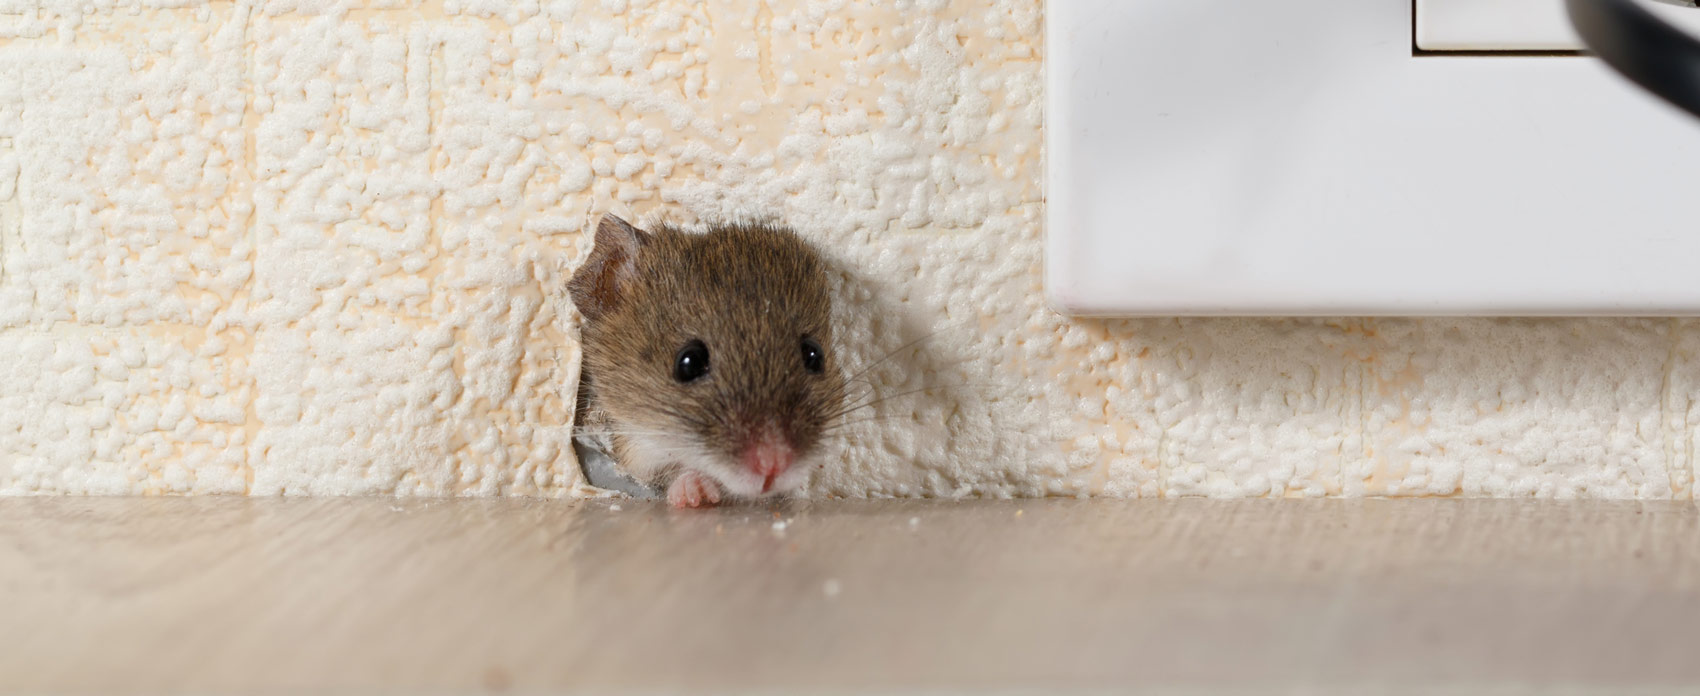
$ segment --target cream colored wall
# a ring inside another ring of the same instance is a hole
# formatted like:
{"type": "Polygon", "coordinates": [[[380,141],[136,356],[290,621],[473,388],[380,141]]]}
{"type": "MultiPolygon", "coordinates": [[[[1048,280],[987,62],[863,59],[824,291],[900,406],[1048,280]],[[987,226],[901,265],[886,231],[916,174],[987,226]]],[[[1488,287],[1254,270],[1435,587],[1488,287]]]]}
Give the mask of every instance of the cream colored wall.
{"type": "Polygon", "coordinates": [[[1040,295],[1042,26],[1039,0],[962,2],[599,1],[390,3],[0,0],[0,490],[13,493],[570,494],[583,491],[567,443],[577,356],[572,313],[557,291],[588,243],[582,233],[602,210],[689,223],[749,216],[784,220],[822,243],[842,268],[842,334],[860,398],[881,400],[853,415],[815,487],[816,495],[1324,495],[1421,494],[1691,497],[1700,326],[1678,321],[1067,321],[1045,310],[1040,295]]]}

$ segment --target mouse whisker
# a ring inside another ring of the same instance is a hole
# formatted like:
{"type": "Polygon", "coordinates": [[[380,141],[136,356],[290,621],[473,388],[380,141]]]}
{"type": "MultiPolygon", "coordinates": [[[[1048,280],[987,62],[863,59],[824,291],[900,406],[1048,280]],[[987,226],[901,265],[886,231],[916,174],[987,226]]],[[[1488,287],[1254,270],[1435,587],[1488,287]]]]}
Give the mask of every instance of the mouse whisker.
{"type": "Polygon", "coordinates": [[[940,385],[909,390],[883,396],[867,401],[848,406],[837,411],[828,416],[829,420],[838,418],[844,415],[894,399],[910,395],[944,389],[979,387],[995,387],[999,385],[977,383],[961,383],[963,384],[940,385]]]}
{"type": "Polygon", "coordinates": [[[874,416],[847,421],[836,421],[825,426],[821,429],[823,434],[829,434],[839,432],[852,426],[873,422],[894,420],[911,417],[911,414],[903,414],[890,414],[879,416],[874,416]]]}
{"type": "Polygon", "coordinates": [[[935,390],[951,388],[958,385],[939,385],[935,386],[913,389],[882,395],[875,390],[871,398],[855,402],[845,406],[830,415],[834,418],[884,402],[904,396],[935,390]]]}
{"type": "Polygon", "coordinates": [[[877,396],[879,389],[871,382],[864,379],[857,382],[864,388],[855,390],[845,389],[843,401],[852,403],[862,401],[877,396]]]}
{"type": "Polygon", "coordinates": [[[901,353],[965,322],[951,322],[939,328],[907,343],[887,353],[880,358],[866,365],[861,369],[846,378],[846,382],[853,381],[901,353]]]}
{"type": "Polygon", "coordinates": [[[663,430],[635,430],[613,429],[596,429],[593,434],[598,435],[623,436],[664,436],[675,435],[676,433],[663,430]]]}

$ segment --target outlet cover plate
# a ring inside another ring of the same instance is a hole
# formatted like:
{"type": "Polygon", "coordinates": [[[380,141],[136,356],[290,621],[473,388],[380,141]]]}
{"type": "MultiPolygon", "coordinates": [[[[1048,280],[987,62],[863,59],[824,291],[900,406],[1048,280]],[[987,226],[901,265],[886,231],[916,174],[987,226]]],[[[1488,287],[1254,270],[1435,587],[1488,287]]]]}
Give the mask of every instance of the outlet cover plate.
{"type": "Polygon", "coordinates": [[[1591,57],[1413,56],[1411,0],[1047,0],[1046,293],[1053,308],[1081,316],[1258,315],[1700,315],[1700,124],[1634,87],[1591,57]]]}

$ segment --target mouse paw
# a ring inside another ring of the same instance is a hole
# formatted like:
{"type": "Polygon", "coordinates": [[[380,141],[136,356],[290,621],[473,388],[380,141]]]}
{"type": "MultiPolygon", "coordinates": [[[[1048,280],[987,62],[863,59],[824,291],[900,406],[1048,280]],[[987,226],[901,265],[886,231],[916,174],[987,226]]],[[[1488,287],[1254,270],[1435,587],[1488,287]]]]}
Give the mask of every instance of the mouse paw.
{"type": "Polygon", "coordinates": [[[685,508],[708,507],[720,502],[721,494],[719,487],[712,479],[696,471],[685,471],[672,481],[667,490],[667,500],[674,508],[685,508]]]}

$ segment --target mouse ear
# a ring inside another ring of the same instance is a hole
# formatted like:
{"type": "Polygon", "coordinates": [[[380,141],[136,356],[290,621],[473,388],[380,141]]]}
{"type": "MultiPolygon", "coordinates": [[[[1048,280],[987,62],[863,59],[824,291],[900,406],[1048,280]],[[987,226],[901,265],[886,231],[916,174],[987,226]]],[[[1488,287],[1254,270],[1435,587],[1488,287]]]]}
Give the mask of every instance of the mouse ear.
{"type": "Polygon", "coordinates": [[[649,242],[650,235],[613,214],[605,214],[598,224],[593,248],[588,258],[569,281],[569,289],[575,305],[587,319],[596,320],[614,310],[637,278],[636,261],[640,248],[649,242]]]}

